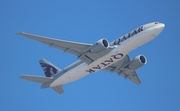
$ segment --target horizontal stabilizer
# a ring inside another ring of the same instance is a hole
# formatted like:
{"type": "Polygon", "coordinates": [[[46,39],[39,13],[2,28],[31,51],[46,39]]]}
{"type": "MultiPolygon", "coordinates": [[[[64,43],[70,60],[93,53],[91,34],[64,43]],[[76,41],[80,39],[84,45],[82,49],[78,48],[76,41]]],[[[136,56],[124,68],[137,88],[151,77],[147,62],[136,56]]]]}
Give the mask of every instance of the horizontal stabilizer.
{"type": "Polygon", "coordinates": [[[58,86],[53,87],[51,88],[59,94],[65,93],[64,92],[62,85],[60,85],[58,86]]]}
{"type": "Polygon", "coordinates": [[[54,78],[50,77],[46,77],[38,76],[27,75],[23,75],[21,76],[20,77],[20,78],[28,80],[35,82],[41,83],[45,83],[49,82],[54,78]]]}

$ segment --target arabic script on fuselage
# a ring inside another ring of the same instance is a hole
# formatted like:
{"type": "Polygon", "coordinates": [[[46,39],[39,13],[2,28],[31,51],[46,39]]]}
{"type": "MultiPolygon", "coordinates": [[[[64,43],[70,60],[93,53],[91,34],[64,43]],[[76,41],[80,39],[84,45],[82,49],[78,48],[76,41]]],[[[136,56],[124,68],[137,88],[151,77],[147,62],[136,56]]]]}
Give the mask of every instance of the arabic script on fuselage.
{"type": "Polygon", "coordinates": [[[122,42],[128,39],[134,35],[138,34],[139,32],[143,31],[143,26],[140,27],[125,35],[119,38],[112,43],[115,45],[120,45],[121,43],[122,42]]]}

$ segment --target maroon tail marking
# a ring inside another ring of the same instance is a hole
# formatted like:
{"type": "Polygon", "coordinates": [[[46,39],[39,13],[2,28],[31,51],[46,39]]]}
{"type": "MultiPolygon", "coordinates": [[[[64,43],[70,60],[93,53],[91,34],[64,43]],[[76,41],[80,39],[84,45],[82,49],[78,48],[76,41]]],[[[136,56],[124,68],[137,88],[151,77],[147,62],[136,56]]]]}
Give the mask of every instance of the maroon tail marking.
{"type": "Polygon", "coordinates": [[[45,69],[45,73],[46,77],[51,77],[51,75],[54,75],[50,72],[52,68],[53,73],[56,74],[57,73],[57,69],[54,67],[48,64],[42,63],[40,63],[42,67],[45,67],[44,71],[45,69]]]}

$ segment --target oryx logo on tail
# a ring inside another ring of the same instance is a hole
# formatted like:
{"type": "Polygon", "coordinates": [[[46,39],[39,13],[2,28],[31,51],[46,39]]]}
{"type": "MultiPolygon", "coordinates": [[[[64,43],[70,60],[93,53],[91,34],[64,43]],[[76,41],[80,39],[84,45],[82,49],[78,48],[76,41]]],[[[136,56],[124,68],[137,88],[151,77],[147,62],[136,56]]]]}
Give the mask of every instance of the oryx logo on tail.
{"type": "Polygon", "coordinates": [[[61,70],[46,60],[44,59],[42,59],[39,61],[42,68],[46,76],[47,77],[51,77],[56,74],[58,74],[56,73],[60,71],[61,70]]]}
{"type": "Polygon", "coordinates": [[[52,66],[48,64],[42,63],[40,63],[40,64],[43,69],[46,76],[47,77],[51,77],[51,75],[53,75],[57,73],[57,69],[56,69],[52,66]]]}

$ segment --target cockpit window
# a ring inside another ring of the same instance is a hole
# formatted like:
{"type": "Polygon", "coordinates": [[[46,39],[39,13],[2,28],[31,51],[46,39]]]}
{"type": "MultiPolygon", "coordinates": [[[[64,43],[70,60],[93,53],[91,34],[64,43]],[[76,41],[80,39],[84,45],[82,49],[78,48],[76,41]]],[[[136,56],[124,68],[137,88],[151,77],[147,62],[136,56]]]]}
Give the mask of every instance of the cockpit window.
{"type": "Polygon", "coordinates": [[[155,24],[158,24],[160,22],[155,22],[155,24]]]}

